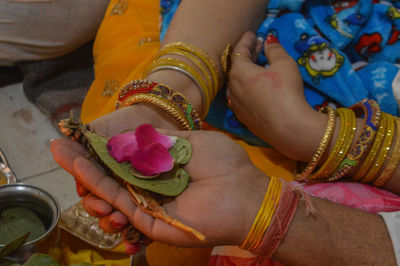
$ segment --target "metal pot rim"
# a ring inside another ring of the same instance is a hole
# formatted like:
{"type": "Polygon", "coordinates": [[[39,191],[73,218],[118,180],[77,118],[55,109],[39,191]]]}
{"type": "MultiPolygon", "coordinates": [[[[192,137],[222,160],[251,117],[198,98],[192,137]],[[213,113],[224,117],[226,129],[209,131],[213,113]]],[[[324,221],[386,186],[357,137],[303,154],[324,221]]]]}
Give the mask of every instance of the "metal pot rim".
{"type": "MultiPolygon", "coordinates": [[[[44,239],[54,231],[58,224],[60,219],[61,211],[59,203],[57,199],[48,192],[43,189],[29,184],[19,183],[12,183],[14,184],[9,184],[1,185],[0,187],[0,191],[9,189],[13,187],[30,188],[39,192],[43,194],[54,203],[54,207],[55,205],[56,213],[52,215],[55,216],[48,229],[46,229],[46,233],[39,237],[31,241],[27,242],[23,245],[20,247],[23,247],[40,242],[43,238],[44,239]]],[[[4,247],[5,245],[0,244],[0,248],[4,247]]],[[[50,205],[50,204],[46,202],[46,204],[50,205]]]]}

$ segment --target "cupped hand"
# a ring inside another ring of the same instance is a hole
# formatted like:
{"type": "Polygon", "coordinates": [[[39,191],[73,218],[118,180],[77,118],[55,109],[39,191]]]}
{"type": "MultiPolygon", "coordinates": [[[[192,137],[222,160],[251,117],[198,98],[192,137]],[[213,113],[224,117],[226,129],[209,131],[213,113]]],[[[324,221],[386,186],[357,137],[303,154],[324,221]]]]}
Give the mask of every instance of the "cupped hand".
{"type": "Polygon", "coordinates": [[[222,245],[236,245],[241,243],[250,229],[267,187],[268,179],[257,169],[253,166],[243,149],[231,139],[220,133],[203,131],[163,131],[164,134],[187,138],[193,144],[193,153],[192,158],[185,168],[191,176],[191,181],[187,189],[172,201],[163,206],[167,213],[200,232],[206,236],[206,243],[202,243],[191,234],[183,231],[152,217],[141,210],[133,203],[127,190],[103,172],[99,166],[87,159],[87,153],[78,144],[66,139],[58,139],[53,141],[51,147],[55,160],[69,172],[96,197],[85,196],[85,206],[89,213],[103,218],[105,224],[110,224],[110,216],[117,216],[121,214],[140,231],[152,239],[175,245],[190,247],[222,245]]]}

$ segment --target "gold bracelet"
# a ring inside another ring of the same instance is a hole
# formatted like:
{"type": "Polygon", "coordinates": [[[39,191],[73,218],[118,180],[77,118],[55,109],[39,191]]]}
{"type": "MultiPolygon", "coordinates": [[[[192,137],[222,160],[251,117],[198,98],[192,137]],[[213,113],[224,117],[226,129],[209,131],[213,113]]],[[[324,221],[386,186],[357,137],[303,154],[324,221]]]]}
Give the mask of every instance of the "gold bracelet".
{"type": "Polygon", "coordinates": [[[218,69],[215,64],[211,57],[206,52],[199,48],[194,46],[194,45],[182,42],[174,42],[163,46],[163,48],[168,47],[174,47],[191,53],[195,55],[203,61],[209,70],[209,71],[213,78],[215,86],[212,95],[216,95],[218,91],[219,87],[219,80],[220,76],[218,70],[218,69]]]}
{"type": "Polygon", "coordinates": [[[128,97],[120,106],[121,107],[127,106],[139,103],[148,103],[153,105],[159,108],[166,113],[178,123],[183,130],[191,130],[190,124],[184,114],[181,112],[170,103],[162,98],[152,94],[147,94],[139,93],[128,97]]]}
{"type": "Polygon", "coordinates": [[[394,135],[394,129],[395,125],[394,118],[390,115],[383,112],[382,111],[382,116],[386,116],[387,122],[387,127],[385,137],[382,145],[374,163],[371,168],[368,172],[366,176],[360,181],[363,183],[367,183],[374,182],[376,179],[378,174],[382,168],[386,160],[391,147],[394,135]]]}
{"type": "Polygon", "coordinates": [[[381,146],[386,133],[387,124],[387,120],[386,116],[383,115],[381,119],[380,126],[371,148],[366,158],[361,166],[357,172],[353,175],[352,179],[355,183],[356,182],[360,181],[371,167],[373,162],[375,159],[381,146]]]}
{"type": "Polygon", "coordinates": [[[310,176],[313,171],[314,170],[325,151],[329,144],[333,135],[335,129],[336,119],[335,110],[330,107],[326,107],[328,108],[323,108],[319,111],[325,112],[325,110],[328,114],[328,119],[327,126],[316,153],[315,153],[310,161],[303,171],[297,176],[297,179],[302,180],[303,180],[310,176]]]}
{"type": "Polygon", "coordinates": [[[269,202],[270,202],[266,207],[266,211],[265,213],[260,220],[259,226],[257,231],[256,229],[255,233],[256,239],[255,238],[253,242],[249,242],[251,243],[248,250],[254,253],[254,252],[260,244],[262,241],[264,235],[271,222],[277,207],[280,197],[282,190],[282,184],[279,180],[277,184],[271,194],[271,196],[269,202]]]}
{"type": "Polygon", "coordinates": [[[396,117],[394,117],[397,130],[396,131],[396,141],[394,145],[394,149],[391,155],[388,163],[381,175],[377,178],[373,184],[374,185],[378,187],[380,187],[384,186],[387,182],[393,175],[399,164],[400,160],[400,119],[396,117]]]}
{"type": "Polygon", "coordinates": [[[279,201],[282,188],[282,183],[277,179],[272,176],[269,185],[260,208],[249,232],[246,237],[246,238],[240,246],[242,249],[246,249],[252,251],[256,249],[261,242],[264,234],[269,225],[277,206],[279,201]]]}
{"type": "Polygon", "coordinates": [[[212,83],[214,82],[211,75],[203,63],[194,55],[186,51],[184,51],[174,47],[163,47],[156,56],[156,60],[157,59],[169,54],[174,54],[179,55],[188,59],[197,67],[206,79],[207,81],[207,89],[210,96],[211,94],[211,102],[215,96],[214,94],[213,96],[213,89],[217,84],[212,83]]]}
{"type": "Polygon", "coordinates": [[[161,58],[152,62],[146,69],[142,75],[147,76],[156,71],[164,69],[170,69],[178,71],[186,75],[190,78],[196,83],[200,90],[202,98],[203,110],[201,117],[203,119],[207,114],[209,109],[210,103],[210,96],[206,87],[205,81],[203,79],[195,69],[189,64],[183,61],[177,59],[169,58],[161,58]]]}
{"type": "Polygon", "coordinates": [[[339,116],[341,120],[340,125],[341,127],[334,147],[331,153],[328,158],[317,172],[312,175],[312,179],[323,178],[327,178],[340,164],[346,155],[353,141],[354,136],[356,131],[356,120],[355,113],[351,110],[347,108],[338,108],[336,111],[339,116]]]}

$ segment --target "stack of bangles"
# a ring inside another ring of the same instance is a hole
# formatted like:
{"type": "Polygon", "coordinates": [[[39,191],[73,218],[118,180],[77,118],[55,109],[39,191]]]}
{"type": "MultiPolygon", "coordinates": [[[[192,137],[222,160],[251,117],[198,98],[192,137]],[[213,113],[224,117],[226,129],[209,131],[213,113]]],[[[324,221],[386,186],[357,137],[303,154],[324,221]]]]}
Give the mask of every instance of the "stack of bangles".
{"type": "Polygon", "coordinates": [[[150,104],[160,109],[165,112],[178,123],[183,130],[200,130],[202,126],[202,123],[198,115],[188,100],[183,94],[174,91],[166,85],[160,84],[146,80],[136,80],[130,82],[121,88],[116,105],[116,109],[127,106],[140,103],[145,103],[150,104]]]}
{"type": "Polygon", "coordinates": [[[393,175],[400,161],[400,122],[398,118],[386,113],[381,112],[379,105],[373,100],[365,99],[349,108],[339,108],[335,110],[329,107],[321,109],[322,112],[328,112],[328,118],[327,127],[317,150],[311,160],[306,167],[297,177],[298,180],[317,181],[335,181],[345,177],[351,178],[352,181],[367,183],[380,187],[384,185],[393,175]],[[336,127],[336,116],[340,117],[340,127],[338,136],[330,154],[326,156],[326,160],[322,162],[321,159],[329,146],[336,127]],[[364,115],[364,124],[358,137],[355,138],[356,126],[356,116],[360,114],[361,110],[364,115]]]}
{"type": "Polygon", "coordinates": [[[261,262],[265,259],[271,257],[278,247],[285,235],[295,214],[300,196],[300,193],[294,191],[294,187],[290,184],[272,177],[260,208],[249,232],[240,247],[249,251],[256,255],[259,262],[261,262]]]}
{"type": "Polygon", "coordinates": [[[219,80],[220,76],[217,68],[211,57],[204,51],[194,45],[182,42],[175,42],[163,46],[151,64],[145,69],[143,76],[145,77],[159,70],[173,70],[181,73],[189,77],[197,86],[202,97],[202,109],[201,118],[204,119],[208,112],[211,103],[220,88],[219,80]]]}

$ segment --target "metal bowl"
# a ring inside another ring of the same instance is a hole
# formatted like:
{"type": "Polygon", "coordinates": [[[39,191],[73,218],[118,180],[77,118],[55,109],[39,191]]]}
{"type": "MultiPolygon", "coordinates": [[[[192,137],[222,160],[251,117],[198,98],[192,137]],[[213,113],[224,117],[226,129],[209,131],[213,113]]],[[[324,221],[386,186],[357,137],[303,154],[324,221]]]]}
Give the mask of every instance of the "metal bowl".
{"type": "MultiPolygon", "coordinates": [[[[56,199],[47,192],[40,188],[22,183],[17,183],[0,186],[0,213],[7,208],[16,207],[20,207],[28,209],[34,212],[42,221],[46,229],[46,233],[40,237],[25,244],[6,257],[18,263],[24,263],[29,257],[35,253],[47,253],[59,243],[60,237],[60,229],[58,228],[58,224],[60,217],[60,206],[56,199]]],[[[5,246],[4,245],[0,245],[0,249],[5,246]]]]}

